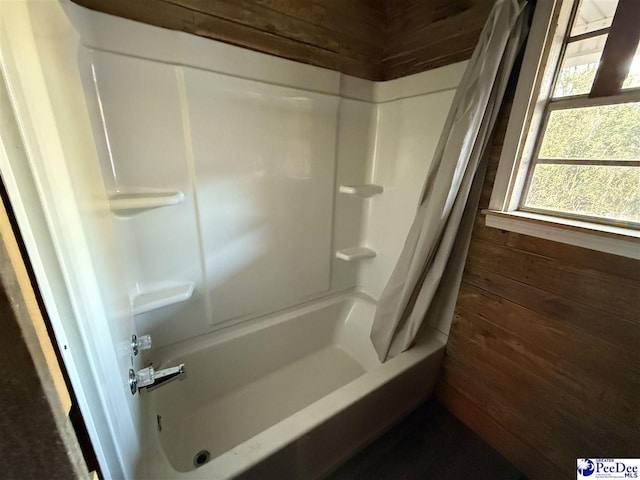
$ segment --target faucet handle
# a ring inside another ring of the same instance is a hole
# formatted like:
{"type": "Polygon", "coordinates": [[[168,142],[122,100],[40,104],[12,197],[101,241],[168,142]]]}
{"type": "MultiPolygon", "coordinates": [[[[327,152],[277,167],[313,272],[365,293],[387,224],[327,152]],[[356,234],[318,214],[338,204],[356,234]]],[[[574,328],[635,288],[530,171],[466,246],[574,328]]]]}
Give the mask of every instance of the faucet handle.
{"type": "Polygon", "coordinates": [[[151,385],[155,382],[155,371],[152,366],[139,370],[137,373],[133,369],[129,369],[128,376],[128,382],[132,395],[134,395],[138,392],[139,388],[145,387],[151,385]]]}
{"type": "Polygon", "coordinates": [[[145,387],[151,385],[155,382],[155,372],[154,367],[150,366],[139,370],[136,374],[136,383],[138,388],[145,387]]]}
{"type": "Polygon", "coordinates": [[[138,354],[140,350],[146,350],[151,348],[152,344],[152,340],[150,335],[142,335],[139,337],[134,334],[131,338],[131,345],[134,355],[138,354]]]}
{"type": "Polygon", "coordinates": [[[146,387],[150,390],[162,385],[168,383],[174,379],[179,379],[185,376],[184,364],[179,364],[179,365],[158,370],[156,370],[151,366],[142,369],[137,372],[130,368],[129,373],[128,382],[132,394],[135,395],[141,388],[146,387]]]}

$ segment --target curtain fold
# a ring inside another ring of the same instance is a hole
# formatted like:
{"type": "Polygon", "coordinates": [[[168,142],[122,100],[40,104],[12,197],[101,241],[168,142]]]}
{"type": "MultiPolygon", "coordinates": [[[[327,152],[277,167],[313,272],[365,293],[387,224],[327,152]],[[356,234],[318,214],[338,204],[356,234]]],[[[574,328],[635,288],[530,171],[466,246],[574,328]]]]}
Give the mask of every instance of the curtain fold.
{"type": "Polygon", "coordinates": [[[379,301],[371,332],[371,339],[382,362],[411,347],[421,325],[452,318],[486,167],[481,160],[493,128],[513,65],[528,31],[529,9],[525,0],[498,0],[490,13],[478,43],[456,93],[425,182],[417,212],[397,263],[379,301]]]}

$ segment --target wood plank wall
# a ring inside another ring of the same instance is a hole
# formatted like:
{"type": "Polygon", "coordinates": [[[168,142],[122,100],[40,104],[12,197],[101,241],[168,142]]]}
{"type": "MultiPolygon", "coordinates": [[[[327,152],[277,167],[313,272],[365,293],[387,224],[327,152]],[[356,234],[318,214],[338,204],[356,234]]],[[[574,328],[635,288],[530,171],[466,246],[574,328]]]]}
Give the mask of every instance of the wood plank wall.
{"type": "Polygon", "coordinates": [[[495,0],[390,0],[387,4],[387,35],[384,47],[382,67],[385,80],[397,78],[450,64],[470,58],[477,43],[481,31],[495,0]]]}
{"type": "Polygon", "coordinates": [[[388,80],[423,71],[466,59],[470,57],[494,0],[72,0],[77,4],[99,11],[157,26],[186,32],[371,80],[388,80]]]}
{"type": "MultiPolygon", "coordinates": [[[[532,479],[550,479],[575,478],[577,457],[640,457],[640,261],[485,227],[483,215],[478,211],[476,222],[442,371],[436,394],[447,408],[510,460],[532,479]]],[[[480,207],[487,209],[511,107],[508,101],[503,107],[492,145],[488,152],[490,163],[480,207]]]]}
{"type": "Polygon", "coordinates": [[[354,76],[375,80],[383,80],[381,63],[385,28],[386,0],[165,0],[72,0],[77,4],[106,13],[170,29],[178,30],[298,61],[339,71],[354,76]]]}

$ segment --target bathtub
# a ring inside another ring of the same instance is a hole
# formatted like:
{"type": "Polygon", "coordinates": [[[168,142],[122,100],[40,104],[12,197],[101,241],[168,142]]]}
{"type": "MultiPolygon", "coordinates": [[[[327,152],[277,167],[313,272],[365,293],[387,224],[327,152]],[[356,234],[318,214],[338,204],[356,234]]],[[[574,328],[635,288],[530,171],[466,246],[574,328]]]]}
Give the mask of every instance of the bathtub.
{"type": "Polygon", "coordinates": [[[204,479],[243,478],[313,479],[324,476],[426,399],[432,392],[446,341],[433,330],[424,331],[412,349],[383,364],[379,361],[368,337],[376,305],[371,299],[361,294],[348,294],[330,297],[160,350],[152,358],[157,369],[184,362],[186,373],[184,377],[154,390],[142,392],[143,410],[146,416],[146,447],[139,463],[138,478],[204,479]]]}

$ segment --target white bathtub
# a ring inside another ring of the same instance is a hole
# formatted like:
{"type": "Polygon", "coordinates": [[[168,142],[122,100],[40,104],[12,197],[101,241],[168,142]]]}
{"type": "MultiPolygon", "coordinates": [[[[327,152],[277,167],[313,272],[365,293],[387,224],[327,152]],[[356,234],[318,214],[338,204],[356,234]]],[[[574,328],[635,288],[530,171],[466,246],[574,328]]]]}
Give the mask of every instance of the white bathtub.
{"type": "Polygon", "coordinates": [[[186,377],[143,394],[146,414],[147,446],[139,463],[138,478],[249,478],[308,479],[322,477],[428,397],[432,391],[444,349],[444,341],[433,331],[425,331],[414,348],[381,365],[368,339],[376,303],[358,293],[325,299],[173,346],[157,353],[155,365],[159,368],[185,362],[186,377]],[[210,460],[197,468],[194,463],[195,454],[204,450],[210,452],[210,460]]]}

